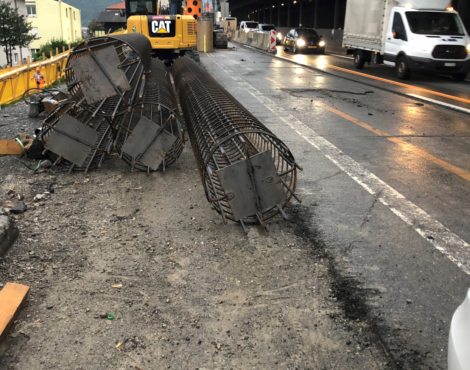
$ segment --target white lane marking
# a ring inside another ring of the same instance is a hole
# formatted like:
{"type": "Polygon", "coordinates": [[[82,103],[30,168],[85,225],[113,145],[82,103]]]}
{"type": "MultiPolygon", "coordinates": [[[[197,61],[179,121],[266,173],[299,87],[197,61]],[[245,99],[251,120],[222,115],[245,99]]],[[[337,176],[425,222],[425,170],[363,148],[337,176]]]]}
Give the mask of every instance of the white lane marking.
{"type": "Polygon", "coordinates": [[[432,102],[432,103],[451,108],[452,109],[460,111],[465,113],[470,114],[470,109],[467,109],[462,107],[432,99],[418,95],[414,94],[406,94],[409,96],[425,101],[432,102]]]}
{"type": "Polygon", "coordinates": [[[282,108],[255,88],[244,79],[238,76],[227,67],[223,67],[214,59],[214,63],[227,73],[242,87],[252,95],[268,109],[296,132],[300,136],[328,158],[332,162],[371,194],[377,197],[380,202],[387,207],[413,229],[466,273],[470,275],[470,245],[428,214],[423,210],[408,200],[401,194],[344,153],[309,127],[282,108]]]}

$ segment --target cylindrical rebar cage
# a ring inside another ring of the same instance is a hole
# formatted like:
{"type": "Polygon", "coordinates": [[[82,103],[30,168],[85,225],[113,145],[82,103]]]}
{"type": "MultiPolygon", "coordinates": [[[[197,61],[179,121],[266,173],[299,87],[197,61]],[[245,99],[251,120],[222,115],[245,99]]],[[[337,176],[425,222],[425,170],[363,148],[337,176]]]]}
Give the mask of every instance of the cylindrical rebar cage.
{"type": "Polygon", "coordinates": [[[189,58],[184,57],[176,60],[172,70],[177,90],[181,103],[189,135],[207,197],[212,206],[221,214],[224,220],[228,219],[240,222],[244,228],[244,223],[262,223],[280,213],[286,218],[283,210],[294,196],[299,201],[295,193],[297,182],[297,169],[300,169],[288,147],[260,122],[199,65],[189,58]]]}
{"type": "Polygon", "coordinates": [[[55,166],[59,167],[61,170],[69,172],[76,171],[83,171],[86,173],[91,170],[98,168],[107,159],[112,148],[113,138],[113,131],[106,118],[102,117],[93,117],[92,113],[84,109],[73,104],[68,104],[59,107],[44,120],[40,136],[47,154],[55,166]]]}
{"type": "Polygon", "coordinates": [[[133,105],[136,98],[145,88],[144,76],[150,65],[151,55],[151,45],[148,39],[142,34],[126,34],[122,35],[98,37],[83,42],[74,49],[69,57],[65,71],[68,90],[78,104],[95,116],[116,117],[124,113],[133,105]]]}
{"type": "Polygon", "coordinates": [[[184,149],[183,132],[176,99],[169,75],[163,62],[157,59],[152,59],[149,70],[145,77],[145,88],[142,95],[139,95],[136,105],[119,119],[116,126],[117,135],[115,145],[121,159],[133,167],[146,172],[161,170],[162,171],[175,162],[184,149]],[[139,141],[138,147],[129,142],[131,141],[139,141]]]}

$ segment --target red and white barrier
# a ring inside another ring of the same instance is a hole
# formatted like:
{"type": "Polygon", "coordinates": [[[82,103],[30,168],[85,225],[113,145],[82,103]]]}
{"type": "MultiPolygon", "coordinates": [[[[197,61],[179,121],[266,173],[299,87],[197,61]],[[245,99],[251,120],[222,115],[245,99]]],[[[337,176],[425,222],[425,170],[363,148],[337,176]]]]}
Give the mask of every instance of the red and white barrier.
{"type": "Polygon", "coordinates": [[[273,30],[271,30],[269,34],[270,44],[269,51],[271,52],[275,52],[277,51],[276,46],[276,42],[277,32],[273,30]]]}

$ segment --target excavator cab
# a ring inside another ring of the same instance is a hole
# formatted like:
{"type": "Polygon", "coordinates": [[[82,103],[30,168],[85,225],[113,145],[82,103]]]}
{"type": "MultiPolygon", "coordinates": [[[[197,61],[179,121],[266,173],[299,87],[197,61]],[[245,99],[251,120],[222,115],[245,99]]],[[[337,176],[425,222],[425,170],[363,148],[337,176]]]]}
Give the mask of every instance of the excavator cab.
{"type": "Polygon", "coordinates": [[[169,64],[179,56],[187,55],[199,62],[199,56],[196,50],[196,19],[190,15],[185,15],[186,0],[126,0],[127,33],[143,33],[149,40],[152,46],[153,56],[158,58],[169,64]]]}

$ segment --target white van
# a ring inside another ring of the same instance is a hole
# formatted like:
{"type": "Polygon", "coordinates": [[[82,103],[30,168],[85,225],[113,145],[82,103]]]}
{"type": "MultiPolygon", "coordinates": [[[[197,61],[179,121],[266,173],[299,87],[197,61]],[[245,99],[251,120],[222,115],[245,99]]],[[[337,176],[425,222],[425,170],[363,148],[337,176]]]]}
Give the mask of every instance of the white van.
{"type": "Polygon", "coordinates": [[[429,71],[439,74],[447,74],[452,76],[455,81],[465,80],[470,69],[470,38],[459,15],[452,8],[448,8],[449,0],[384,0],[367,0],[348,0],[343,42],[343,46],[354,50],[354,64],[357,69],[362,69],[367,61],[396,68],[397,76],[401,79],[408,79],[413,71],[429,71]]]}
{"type": "Polygon", "coordinates": [[[256,32],[259,22],[249,21],[242,21],[240,24],[240,31],[249,32],[256,32]]]}

